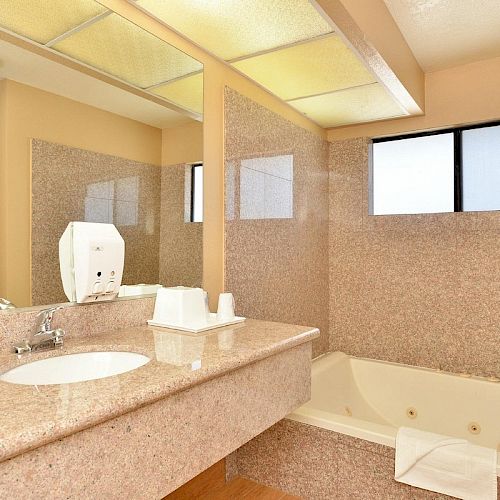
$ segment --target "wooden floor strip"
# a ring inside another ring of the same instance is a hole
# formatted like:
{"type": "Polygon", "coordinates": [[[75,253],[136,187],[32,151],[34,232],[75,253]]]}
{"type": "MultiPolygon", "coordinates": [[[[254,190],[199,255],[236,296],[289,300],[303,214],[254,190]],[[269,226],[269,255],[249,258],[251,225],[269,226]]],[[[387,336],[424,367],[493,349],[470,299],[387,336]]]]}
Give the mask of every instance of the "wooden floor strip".
{"type": "Polygon", "coordinates": [[[225,463],[223,459],[175,491],[165,497],[163,500],[299,500],[299,497],[293,496],[242,477],[236,477],[227,483],[225,480],[225,463]]]}

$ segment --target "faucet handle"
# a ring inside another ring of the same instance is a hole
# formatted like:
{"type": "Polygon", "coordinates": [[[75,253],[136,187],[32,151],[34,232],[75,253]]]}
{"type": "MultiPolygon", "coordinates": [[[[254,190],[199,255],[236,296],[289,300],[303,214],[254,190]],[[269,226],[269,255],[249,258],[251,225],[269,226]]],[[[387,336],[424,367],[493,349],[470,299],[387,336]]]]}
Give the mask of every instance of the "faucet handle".
{"type": "Polygon", "coordinates": [[[38,313],[37,317],[42,317],[41,323],[40,323],[38,329],[37,327],[37,332],[42,331],[50,330],[53,317],[56,310],[62,309],[62,306],[55,306],[42,310],[38,313]]]}
{"type": "Polygon", "coordinates": [[[57,347],[62,347],[62,346],[64,342],[63,338],[65,334],[64,330],[60,328],[57,328],[57,329],[53,331],[53,338],[54,346],[57,347]]]}
{"type": "Polygon", "coordinates": [[[27,340],[25,340],[21,343],[13,346],[14,353],[19,354],[28,353],[26,352],[31,352],[31,347],[27,340]]]}
{"type": "Polygon", "coordinates": [[[41,316],[48,317],[52,318],[52,317],[55,312],[56,311],[62,309],[62,306],[54,306],[40,311],[37,316],[41,316]]]}

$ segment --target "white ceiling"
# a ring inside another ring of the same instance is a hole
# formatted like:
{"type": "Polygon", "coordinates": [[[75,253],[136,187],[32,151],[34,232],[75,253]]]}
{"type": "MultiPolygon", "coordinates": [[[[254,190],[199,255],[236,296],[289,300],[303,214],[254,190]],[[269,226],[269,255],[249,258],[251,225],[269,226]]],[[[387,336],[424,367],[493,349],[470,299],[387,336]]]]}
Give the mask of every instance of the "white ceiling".
{"type": "Polygon", "coordinates": [[[101,109],[159,128],[166,128],[190,122],[191,119],[166,107],[143,98],[80,72],[4,41],[0,39],[0,79],[10,79],[101,109]]]}
{"type": "Polygon", "coordinates": [[[387,6],[420,65],[425,72],[434,71],[468,63],[500,56],[500,0],[384,0],[387,6]]]}

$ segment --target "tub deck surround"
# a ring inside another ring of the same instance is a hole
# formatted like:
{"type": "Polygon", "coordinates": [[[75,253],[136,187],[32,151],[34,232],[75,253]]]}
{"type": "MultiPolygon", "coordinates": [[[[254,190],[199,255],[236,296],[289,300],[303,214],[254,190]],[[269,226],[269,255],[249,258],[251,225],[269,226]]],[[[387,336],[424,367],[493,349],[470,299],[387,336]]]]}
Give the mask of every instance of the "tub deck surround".
{"type": "Polygon", "coordinates": [[[352,357],[339,351],[322,356],[314,361],[312,369],[312,393],[311,400],[291,414],[289,418],[342,433],[386,446],[394,447],[398,427],[411,427],[424,431],[465,439],[476,445],[496,449],[500,446],[500,429],[498,417],[500,413],[500,380],[451,373],[388,362],[352,357]]]}
{"type": "MultiPolygon", "coordinates": [[[[452,497],[405,485],[394,480],[395,437],[399,426],[405,426],[465,439],[475,444],[500,450],[500,428],[498,424],[498,415],[500,411],[500,383],[477,377],[466,377],[455,374],[379,361],[351,357],[341,353],[329,353],[313,361],[311,399],[280,422],[239,449],[228,458],[228,471],[295,495],[310,499],[351,499],[444,500],[452,497]]],[[[500,477],[498,495],[500,500],[500,477]]],[[[496,475],[500,476],[500,465],[496,475]]]]}
{"type": "Polygon", "coordinates": [[[8,352],[0,353],[0,373],[4,372],[17,365],[47,357],[80,352],[97,351],[131,351],[149,356],[151,361],[138,369],[112,377],[78,383],[47,386],[27,386],[0,382],[0,407],[8,410],[0,412],[0,462],[10,458],[163,399],[243,367],[309,342],[320,336],[317,329],[278,323],[248,320],[242,325],[223,328],[195,336],[161,328],[147,327],[133,327],[87,337],[66,337],[63,349],[24,356],[20,359],[8,352]]]}

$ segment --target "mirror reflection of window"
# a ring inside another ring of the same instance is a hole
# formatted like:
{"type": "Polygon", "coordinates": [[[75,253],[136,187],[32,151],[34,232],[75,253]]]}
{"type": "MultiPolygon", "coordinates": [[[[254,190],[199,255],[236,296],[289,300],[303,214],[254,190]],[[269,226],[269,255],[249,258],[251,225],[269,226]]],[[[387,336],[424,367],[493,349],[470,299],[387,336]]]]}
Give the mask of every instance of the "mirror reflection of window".
{"type": "Polygon", "coordinates": [[[85,201],[85,222],[102,223],[113,223],[113,213],[114,181],[105,181],[93,183],[87,185],[87,191],[85,201]]]}
{"type": "Polygon", "coordinates": [[[139,184],[139,180],[137,176],[114,180],[94,183],[87,185],[87,192],[85,200],[85,222],[108,223],[113,223],[119,226],[134,226],[138,224],[139,184]]]}
{"type": "Polygon", "coordinates": [[[138,224],[139,189],[139,178],[136,176],[116,180],[115,189],[115,220],[117,226],[134,226],[138,224]]]}
{"type": "Polygon", "coordinates": [[[191,222],[203,222],[203,164],[194,164],[191,168],[191,222]]]}
{"type": "Polygon", "coordinates": [[[246,159],[241,161],[240,176],[240,219],[280,219],[293,218],[293,155],[280,155],[276,156],[246,159]]]}

